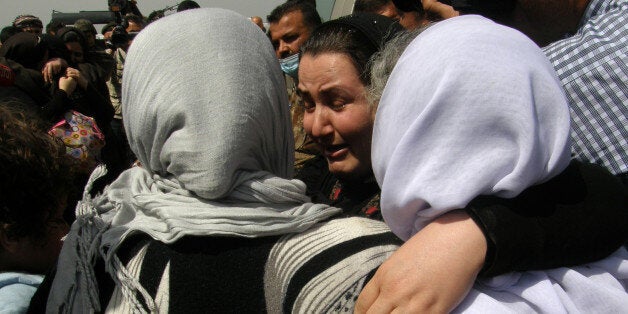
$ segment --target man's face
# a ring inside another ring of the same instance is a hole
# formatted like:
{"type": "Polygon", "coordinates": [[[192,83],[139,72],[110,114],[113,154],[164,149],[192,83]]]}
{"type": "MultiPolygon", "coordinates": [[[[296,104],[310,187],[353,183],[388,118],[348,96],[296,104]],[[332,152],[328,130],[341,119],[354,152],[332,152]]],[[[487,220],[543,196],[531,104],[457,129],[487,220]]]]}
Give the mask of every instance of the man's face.
{"type": "Polygon", "coordinates": [[[142,26],[132,21],[129,21],[128,26],[126,29],[127,33],[131,33],[134,32],[136,33],[142,30],[142,26]]]}
{"type": "Polygon", "coordinates": [[[32,33],[37,35],[41,35],[43,30],[41,27],[33,25],[29,25],[29,26],[24,27],[23,26],[22,31],[32,33]]]}
{"type": "Polygon", "coordinates": [[[282,59],[292,55],[298,53],[300,47],[308,38],[310,34],[310,29],[305,25],[302,12],[297,10],[286,14],[276,23],[271,23],[269,29],[271,40],[275,50],[277,58],[282,59]]]}

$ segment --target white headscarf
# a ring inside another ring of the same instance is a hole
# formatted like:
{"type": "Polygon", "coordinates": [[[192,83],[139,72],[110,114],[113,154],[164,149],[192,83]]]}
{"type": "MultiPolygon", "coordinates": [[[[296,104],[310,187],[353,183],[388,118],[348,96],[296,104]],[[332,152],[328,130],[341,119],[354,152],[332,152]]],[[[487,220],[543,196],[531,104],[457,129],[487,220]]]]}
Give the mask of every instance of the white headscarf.
{"type": "Polygon", "coordinates": [[[412,42],[399,59],[386,85],[377,111],[372,146],[372,160],[374,173],[381,188],[381,205],[384,218],[394,233],[403,239],[408,239],[440,215],[454,209],[463,208],[475,197],[481,195],[494,195],[508,198],[516,196],[527,187],[547,180],[561,172],[569,164],[569,111],[562,89],[552,66],[538,47],[524,35],[515,30],[499,25],[479,16],[464,16],[441,22],[427,29],[412,42]]]}
{"type": "Polygon", "coordinates": [[[150,309],[155,310],[150,296],[131,278],[115,255],[117,248],[130,233],[143,232],[164,243],[171,243],[184,236],[211,236],[215,235],[253,237],[285,234],[306,230],[317,222],[333,216],[341,210],[322,205],[312,204],[305,194],[305,186],[301,181],[291,180],[293,161],[293,146],[288,102],[282,73],[268,38],[248,19],[233,12],[220,9],[196,9],[175,14],[154,22],[136,37],[129,51],[125,64],[122,95],[124,123],[130,146],[142,165],[126,171],[104,191],[103,195],[93,200],[86,198],[79,206],[76,222],[64,246],[49,305],[49,311],[57,311],[62,304],[73,305],[75,311],[99,310],[97,291],[90,266],[98,255],[104,258],[107,269],[127,298],[135,298],[137,292],[143,293],[150,309]]]}

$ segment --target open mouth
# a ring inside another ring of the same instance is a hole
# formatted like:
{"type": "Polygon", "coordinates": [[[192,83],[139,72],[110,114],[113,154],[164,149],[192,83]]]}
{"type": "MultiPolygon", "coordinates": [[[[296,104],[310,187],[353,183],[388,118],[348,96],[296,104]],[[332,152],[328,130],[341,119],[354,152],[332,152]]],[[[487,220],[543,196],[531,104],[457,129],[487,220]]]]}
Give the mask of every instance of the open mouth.
{"type": "Polygon", "coordinates": [[[324,146],[323,148],[323,152],[325,156],[328,160],[333,160],[338,159],[343,157],[348,153],[349,149],[349,145],[345,144],[337,144],[339,145],[334,145],[324,146]]]}

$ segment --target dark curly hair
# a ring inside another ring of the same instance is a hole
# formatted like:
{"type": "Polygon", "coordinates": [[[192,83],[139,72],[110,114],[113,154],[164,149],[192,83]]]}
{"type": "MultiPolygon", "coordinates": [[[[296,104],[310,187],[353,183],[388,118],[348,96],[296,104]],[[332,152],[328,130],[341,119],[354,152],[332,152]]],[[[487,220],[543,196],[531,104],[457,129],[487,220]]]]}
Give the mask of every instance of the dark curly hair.
{"type": "Polygon", "coordinates": [[[47,221],[58,208],[65,205],[73,185],[73,176],[69,160],[66,156],[63,143],[47,134],[44,121],[36,114],[17,101],[2,101],[0,105],[0,171],[2,178],[0,185],[0,224],[4,225],[4,232],[9,237],[28,237],[34,240],[39,240],[45,238],[47,231],[47,221]]]}

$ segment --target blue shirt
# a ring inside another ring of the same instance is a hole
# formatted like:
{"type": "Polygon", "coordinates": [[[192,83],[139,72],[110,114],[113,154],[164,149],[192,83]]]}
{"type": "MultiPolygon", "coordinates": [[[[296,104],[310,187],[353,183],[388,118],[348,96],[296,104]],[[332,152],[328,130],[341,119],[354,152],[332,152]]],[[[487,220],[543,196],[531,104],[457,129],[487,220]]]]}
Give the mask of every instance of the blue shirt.
{"type": "Polygon", "coordinates": [[[24,313],[27,311],[31,299],[43,279],[43,275],[38,275],[22,273],[8,272],[0,273],[0,314],[17,313],[24,313]]]}
{"type": "Polygon", "coordinates": [[[604,166],[615,175],[626,174],[628,170],[628,8],[628,0],[591,0],[587,8],[576,33],[572,36],[553,43],[543,49],[552,62],[563,85],[571,108],[573,154],[575,158],[604,166]]]}

